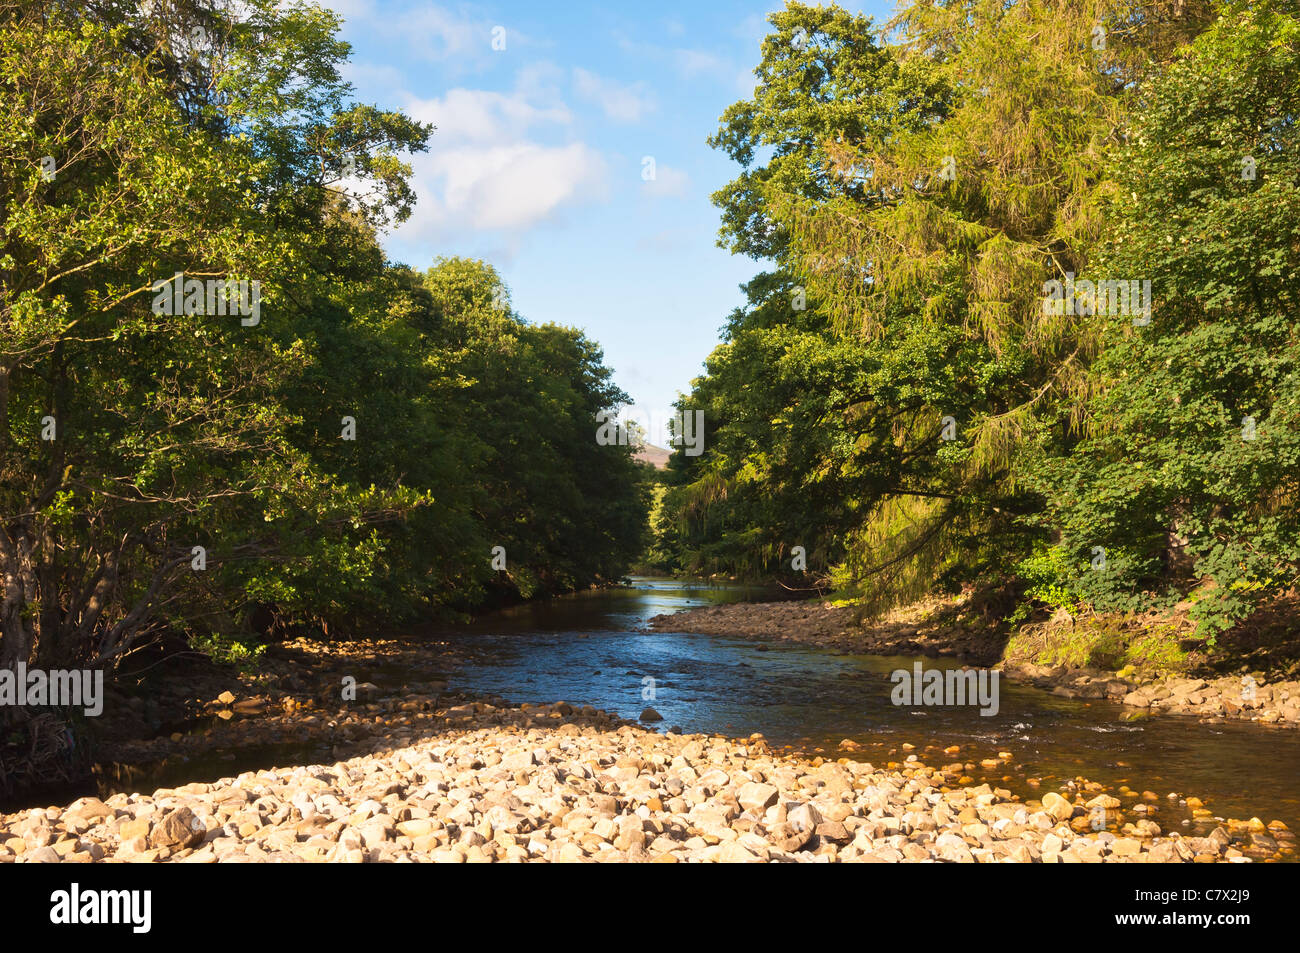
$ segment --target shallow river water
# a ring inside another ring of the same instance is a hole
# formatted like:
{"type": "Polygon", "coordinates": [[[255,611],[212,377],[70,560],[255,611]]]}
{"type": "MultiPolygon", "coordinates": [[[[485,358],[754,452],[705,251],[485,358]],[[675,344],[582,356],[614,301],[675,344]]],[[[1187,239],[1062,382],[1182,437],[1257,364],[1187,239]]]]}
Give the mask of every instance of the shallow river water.
{"type": "MultiPolygon", "coordinates": [[[[927,763],[974,762],[972,775],[1035,797],[1079,776],[1116,788],[1121,784],[1161,795],[1154,817],[1164,828],[1188,830],[1189,813],[1166,795],[1198,796],[1219,817],[1278,819],[1300,830],[1300,731],[1245,722],[1205,724],[1187,716],[1161,715],[1130,721],[1136,712],[1106,701],[1065,699],[1035,688],[1001,681],[997,714],[982,716],[976,706],[895,706],[891,699],[893,670],[912,669],[916,658],[840,654],[807,646],[645,629],[649,617],[697,606],[772,596],[749,589],[637,577],[630,588],[592,592],[494,614],[451,636],[471,650],[472,662],[450,677],[451,689],[495,693],[514,702],[590,704],[635,719],[649,705],[664,717],[654,728],[744,736],[759,731],[771,743],[880,763],[906,758],[905,742],[927,763]],[[1013,757],[994,771],[980,768],[979,761],[1009,751],[1013,757]],[[929,746],[961,745],[960,755],[924,750],[929,746]],[[855,753],[838,749],[843,738],[864,746],[855,753]]],[[[951,660],[923,659],[925,669],[960,666],[951,660]]]]}
{"type": "MultiPolygon", "coordinates": [[[[952,660],[854,655],[800,645],[646,629],[650,617],[705,605],[779,597],[770,591],[637,577],[629,587],[582,593],[484,616],[469,626],[428,632],[462,646],[469,662],[448,676],[450,690],[499,696],[510,702],[587,704],[633,719],[652,706],[664,719],[647,727],[741,737],[760,732],[773,747],[791,746],[807,754],[855,758],[881,766],[914,755],[933,767],[961,761],[970,777],[1034,798],[1081,777],[1117,792],[1120,786],[1159,795],[1150,817],[1164,829],[1204,833],[1221,818],[1280,820],[1300,831],[1300,730],[1241,722],[1204,724],[1188,716],[1165,715],[1129,720],[1140,713],[1106,701],[1065,699],[1035,688],[1000,681],[997,714],[984,717],[977,707],[893,705],[891,673],[900,669],[958,667],[952,660]],[[1200,798],[1214,816],[1198,819],[1172,794],[1200,798]],[[839,747],[846,738],[862,747],[852,752],[839,747]],[[955,755],[940,749],[960,745],[955,755]]],[[[63,803],[85,793],[110,794],[209,781],[251,770],[333,761],[328,742],[286,742],[140,765],[99,764],[97,781],[52,799],[63,803]]],[[[386,665],[365,676],[385,681],[403,678],[386,665]]],[[[0,806],[9,811],[50,801],[39,798],[0,806]]],[[[1134,797],[1128,796],[1122,820],[1134,820],[1134,797]]]]}

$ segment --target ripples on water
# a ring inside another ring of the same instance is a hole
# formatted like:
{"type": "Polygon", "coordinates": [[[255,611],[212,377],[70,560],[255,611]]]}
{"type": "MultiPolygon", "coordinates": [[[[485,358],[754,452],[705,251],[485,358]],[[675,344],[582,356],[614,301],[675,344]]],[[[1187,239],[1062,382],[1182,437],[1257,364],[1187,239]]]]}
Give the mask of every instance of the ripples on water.
{"type": "MultiPolygon", "coordinates": [[[[1013,780],[999,783],[1032,795],[1025,778],[1044,778],[1039,794],[1079,775],[1112,787],[1122,783],[1161,795],[1159,822],[1172,827],[1167,793],[1199,796],[1220,817],[1281,819],[1293,829],[1300,827],[1300,731],[1240,722],[1202,724],[1189,717],[1161,715],[1131,723],[1123,719],[1131,711],[1104,700],[1067,700],[1038,689],[1001,681],[999,712],[986,718],[975,706],[897,707],[891,702],[891,671],[912,668],[915,658],[839,654],[791,643],[758,643],[745,639],[645,630],[651,616],[706,605],[765,598],[773,594],[752,588],[636,578],[630,588],[588,593],[500,613],[450,635],[471,650],[473,661],[453,676],[450,688],[498,694],[513,702],[589,704],[633,719],[648,705],[665,719],[656,727],[741,736],[760,731],[772,744],[824,748],[829,757],[843,756],[837,745],[845,737],[865,746],[855,757],[877,761],[909,742],[928,764],[980,760],[1010,750],[1013,780]],[[926,745],[955,746],[962,747],[960,755],[925,754],[926,745]],[[655,699],[643,700],[647,677],[654,679],[655,699]]],[[[925,669],[960,667],[953,660],[923,659],[925,669]]]]}
{"type": "MultiPolygon", "coordinates": [[[[512,702],[589,704],[634,719],[649,705],[665,719],[652,727],[740,736],[761,732],[771,744],[880,763],[905,760],[907,742],[925,763],[974,762],[972,775],[1033,798],[1079,775],[1113,788],[1121,784],[1161,795],[1154,818],[1165,829],[1191,830],[1180,822],[1189,815],[1166,794],[1196,795],[1220,817],[1277,819],[1300,831],[1300,730],[1238,722],[1202,724],[1189,717],[1160,715],[1131,724],[1123,719],[1133,712],[1101,700],[1072,700],[1002,681],[997,715],[981,717],[977,707],[900,707],[892,704],[890,674],[897,669],[911,670],[916,658],[839,654],[793,643],[760,643],[744,639],[646,630],[650,617],[700,606],[789,596],[759,588],[636,578],[628,588],[588,592],[493,614],[465,627],[437,633],[466,647],[471,660],[449,678],[451,690],[499,695],[512,702]],[[1006,766],[984,773],[978,762],[1003,750],[1014,756],[1006,766]],[[642,699],[647,677],[654,679],[655,698],[642,699]],[[844,738],[863,746],[851,754],[838,747],[844,738]],[[956,756],[933,750],[953,745],[962,747],[956,756]]],[[[82,794],[140,790],[217,778],[279,765],[332,762],[328,745],[285,743],[145,765],[102,765],[97,785],[3,806],[3,810],[67,801],[82,794]]],[[[923,659],[925,669],[958,667],[953,660],[923,659]]]]}

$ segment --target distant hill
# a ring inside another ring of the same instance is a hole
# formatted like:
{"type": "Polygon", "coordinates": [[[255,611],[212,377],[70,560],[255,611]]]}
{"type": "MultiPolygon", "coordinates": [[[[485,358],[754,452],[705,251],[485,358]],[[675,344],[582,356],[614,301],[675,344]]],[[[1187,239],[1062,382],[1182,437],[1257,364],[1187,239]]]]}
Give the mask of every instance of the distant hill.
{"type": "Polygon", "coordinates": [[[634,452],[634,457],[637,461],[651,464],[655,469],[664,470],[673,451],[646,443],[634,452]]]}

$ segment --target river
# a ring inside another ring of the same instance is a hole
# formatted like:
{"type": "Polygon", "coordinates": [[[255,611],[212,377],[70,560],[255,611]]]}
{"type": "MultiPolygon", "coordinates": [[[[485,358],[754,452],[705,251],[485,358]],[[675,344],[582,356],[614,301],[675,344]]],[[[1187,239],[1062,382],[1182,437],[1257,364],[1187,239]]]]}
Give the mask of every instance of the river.
{"type": "MultiPolygon", "coordinates": [[[[651,706],[664,718],[651,727],[743,737],[760,732],[770,744],[830,758],[850,757],[882,765],[914,755],[935,766],[962,761],[974,782],[984,781],[1035,798],[1083,776],[1115,793],[1121,786],[1158,795],[1151,817],[1165,829],[1204,833],[1218,822],[1213,817],[1196,819],[1175,795],[1199,797],[1217,818],[1280,820],[1300,830],[1300,730],[1235,721],[1206,725],[1189,716],[1143,714],[1106,701],[1065,699],[1033,687],[1000,682],[997,714],[984,717],[975,706],[895,706],[891,699],[893,671],[957,666],[952,660],[857,655],[800,645],[646,629],[650,617],[705,605],[775,598],[771,590],[640,577],[627,587],[586,592],[485,615],[469,625],[426,633],[458,643],[469,661],[448,675],[448,689],[520,702],[588,704],[632,719],[651,706]],[[854,752],[839,748],[845,738],[862,746],[854,752]],[[960,745],[958,754],[944,754],[942,748],[960,745]]],[[[328,745],[287,742],[146,765],[99,765],[97,788],[99,795],[214,780],[249,770],[331,761],[328,745]]],[[[381,664],[358,675],[388,682],[404,676],[381,664]]],[[[1135,819],[1136,796],[1125,796],[1125,820],[1135,819]]]]}
{"type": "MultiPolygon", "coordinates": [[[[1165,714],[1130,720],[1137,712],[1106,701],[1065,699],[1036,688],[1002,681],[997,714],[985,717],[975,706],[894,706],[892,671],[912,668],[916,658],[844,654],[788,643],[763,644],[744,639],[645,629],[651,616],[712,604],[772,596],[740,586],[715,586],[641,577],[628,588],[593,592],[507,610],[449,634],[470,649],[472,662],[451,676],[451,689],[494,693],[514,702],[590,704],[635,719],[649,705],[664,717],[657,728],[742,736],[761,732],[770,743],[882,763],[907,757],[906,743],[927,763],[972,762],[971,776],[1036,797],[1080,776],[1116,789],[1121,785],[1161,795],[1153,818],[1167,829],[1193,830],[1214,821],[1193,822],[1189,811],[1166,795],[1198,796],[1218,817],[1277,819],[1300,830],[1300,731],[1239,721],[1204,725],[1193,717],[1165,714]],[[995,770],[982,769],[978,763],[1003,751],[1014,756],[995,770]],[[863,745],[859,752],[838,750],[843,738],[863,745]],[[924,750],[961,745],[960,755],[924,750]]],[[[953,661],[924,659],[925,668],[957,666],[953,661]]]]}

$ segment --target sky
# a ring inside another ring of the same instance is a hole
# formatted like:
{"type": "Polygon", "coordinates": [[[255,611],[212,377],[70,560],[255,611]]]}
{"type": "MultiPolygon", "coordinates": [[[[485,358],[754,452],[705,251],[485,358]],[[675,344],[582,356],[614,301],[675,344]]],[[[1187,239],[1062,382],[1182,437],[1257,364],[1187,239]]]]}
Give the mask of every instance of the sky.
{"type": "MultiPolygon", "coordinates": [[[[341,37],[353,47],[346,74],[359,101],[397,109],[436,126],[428,152],[410,158],[418,204],[410,219],[383,238],[389,259],[425,269],[439,256],[480,257],[495,266],[508,285],[514,309],[532,323],[556,322],[582,329],[601,345],[617,384],[633,398],[629,415],[648,427],[651,442],[665,446],[664,426],[678,392],[689,392],[731,311],[744,302],[740,287],[764,265],[717,247],[720,214],[709,197],[738,174],[739,166],[706,144],[726,106],[751,95],[768,13],[783,6],[782,0],[605,0],[506,0],[471,3],[406,0],[320,0],[345,18],[341,37]]],[[[890,0],[842,4],[884,21],[893,9],[890,0]]]]}

